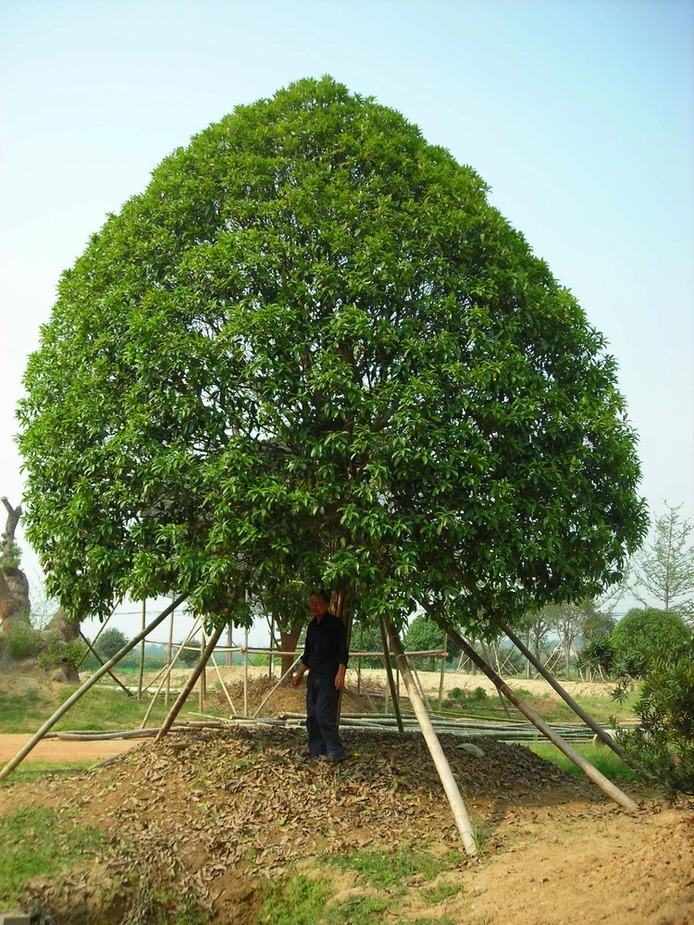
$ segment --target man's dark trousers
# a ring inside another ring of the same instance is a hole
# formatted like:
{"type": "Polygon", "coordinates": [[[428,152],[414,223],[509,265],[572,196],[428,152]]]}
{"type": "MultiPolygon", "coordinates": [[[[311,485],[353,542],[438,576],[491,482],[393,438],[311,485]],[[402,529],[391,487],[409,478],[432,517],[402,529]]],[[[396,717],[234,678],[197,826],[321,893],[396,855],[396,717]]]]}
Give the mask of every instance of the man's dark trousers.
{"type": "Polygon", "coordinates": [[[346,754],[339,736],[337,716],[340,692],[334,687],[334,679],[311,678],[311,673],[309,672],[306,695],[308,744],[310,754],[314,756],[325,755],[336,760],[344,760],[346,754]]]}

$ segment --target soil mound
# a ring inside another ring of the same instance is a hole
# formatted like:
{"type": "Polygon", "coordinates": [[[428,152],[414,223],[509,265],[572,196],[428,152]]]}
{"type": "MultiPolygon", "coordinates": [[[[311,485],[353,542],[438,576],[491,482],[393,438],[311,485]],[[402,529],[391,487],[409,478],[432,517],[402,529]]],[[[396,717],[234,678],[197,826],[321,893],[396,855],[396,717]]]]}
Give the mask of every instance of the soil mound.
{"type": "Polygon", "coordinates": [[[29,792],[26,784],[10,784],[0,795],[0,808],[25,802],[58,806],[67,819],[97,826],[109,833],[109,843],[95,864],[85,865],[54,881],[34,881],[30,890],[34,909],[56,925],[89,921],[93,925],[173,921],[193,908],[202,912],[205,922],[255,925],[270,886],[300,868],[325,876],[333,861],[360,850],[387,854],[424,848],[431,856],[448,859],[448,877],[460,893],[433,906],[422,903],[421,882],[409,884],[395,896],[387,922],[509,923],[583,925],[597,921],[615,925],[685,925],[694,911],[694,816],[689,809],[657,814],[645,806],[641,816],[627,816],[585,780],[561,772],[526,749],[489,739],[474,739],[483,756],[470,754],[458,736],[439,737],[478,830],[486,864],[466,858],[440,783],[421,735],[345,730],[344,739],[350,758],[342,765],[330,765],[307,757],[303,730],[275,726],[244,726],[225,729],[179,728],[160,743],[146,742],[102,767],[66,781],[54,779],[29,792]]]}

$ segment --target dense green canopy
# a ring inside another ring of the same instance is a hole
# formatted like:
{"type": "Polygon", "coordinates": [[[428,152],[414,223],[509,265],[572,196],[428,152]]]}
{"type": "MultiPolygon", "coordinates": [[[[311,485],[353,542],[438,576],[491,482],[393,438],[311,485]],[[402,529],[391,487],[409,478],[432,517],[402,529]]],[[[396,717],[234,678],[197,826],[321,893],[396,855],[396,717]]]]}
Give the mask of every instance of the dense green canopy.
{"type": "Polygon", "coordinates": [[[162,162],[147,189],[110,217],[60,284],[58,300],[26,372],[19,441],[28,476],[26,528],[48,574],[49,588],[72,613],[106,612],[118,597],[190,590],[196,611],[233,617],[237,590],[260,592],[288,581],[353,586],[365,612],[407,613],[413,598],[440,602],[466,627],[497,613],[508,621],[531,606],[590,595],[615,579],[646,528],[634,439],[616,383],[614,362],[572,295],[560,286],[517,231],[486,200],[487,187],[476,173],[430,143],[398,113],[358,96],[328,78],[298,82],[213,124],[162,162]]]}

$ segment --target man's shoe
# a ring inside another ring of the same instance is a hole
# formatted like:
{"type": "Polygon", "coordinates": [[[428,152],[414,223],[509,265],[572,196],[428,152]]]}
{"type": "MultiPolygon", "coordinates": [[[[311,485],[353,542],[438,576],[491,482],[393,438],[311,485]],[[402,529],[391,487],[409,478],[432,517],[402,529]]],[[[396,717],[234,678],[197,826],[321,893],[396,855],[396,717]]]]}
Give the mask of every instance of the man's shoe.
{"type": "Polygon", "coordinates": [[[319,755],[319,760],[329,763],[341,763],[345,761],[345,757],[339,757],[327,755],[319,755]]]}

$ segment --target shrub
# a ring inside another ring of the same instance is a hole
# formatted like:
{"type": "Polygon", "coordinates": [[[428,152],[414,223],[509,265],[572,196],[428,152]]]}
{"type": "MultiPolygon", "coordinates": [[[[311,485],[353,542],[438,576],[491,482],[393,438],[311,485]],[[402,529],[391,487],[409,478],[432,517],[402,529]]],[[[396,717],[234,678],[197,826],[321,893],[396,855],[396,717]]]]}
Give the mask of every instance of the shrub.
{"type": "Polygon", "coordinates": [[[31,624],[22,620],[15,620],[12,623],[6,639],[6,651],[12,659],[19,660],[36,656],[40,649],[41,645],[41,638],[39,633],[32,628],[31,624]]]}
{"type": "MultiPolygon", "coordinates": [[[[694,794],[694,640],[690,639],[673,647],[669,645],[661,646],[653,655],[652,665],[644,675],[635,710],[641,721],[641,725],[632,731],[620,730],[617,737],[625,752],[653,775],[657,783],[669,794],[681,793],[694,794]]],[[[615,694],[623,692],[626,686],[623,682],[615,694]]]]}
{"type": "Polygon", "coordinates": [[[673,649],[691,638],[691,633],[682,619],[674,613],[653,608],[633,608],[618,623],[609,638],[614,659],[622,674],[627,673],[635,678],[644,676],[654,664],[660,650],[673,649]]]}

